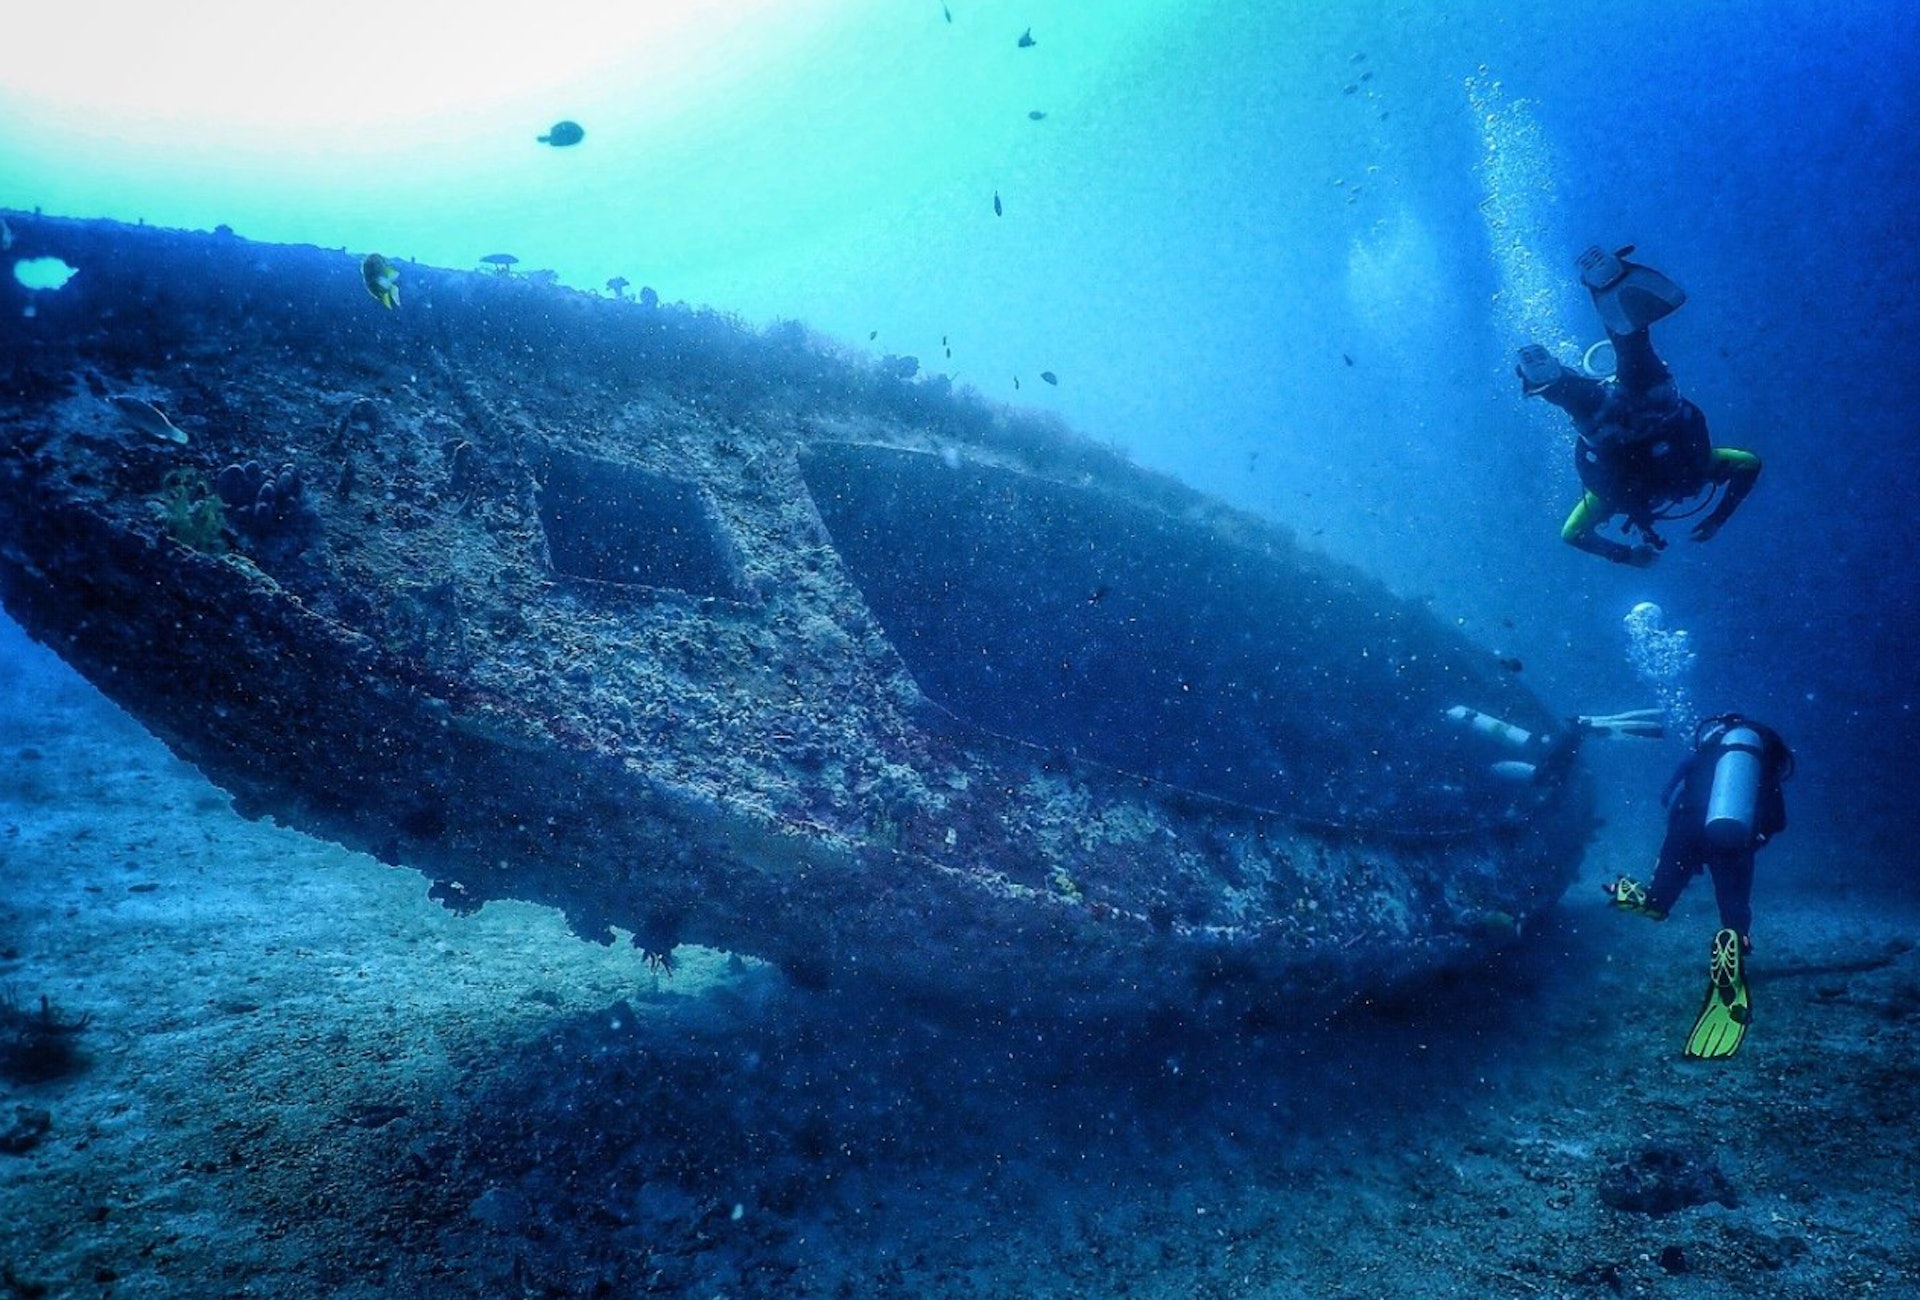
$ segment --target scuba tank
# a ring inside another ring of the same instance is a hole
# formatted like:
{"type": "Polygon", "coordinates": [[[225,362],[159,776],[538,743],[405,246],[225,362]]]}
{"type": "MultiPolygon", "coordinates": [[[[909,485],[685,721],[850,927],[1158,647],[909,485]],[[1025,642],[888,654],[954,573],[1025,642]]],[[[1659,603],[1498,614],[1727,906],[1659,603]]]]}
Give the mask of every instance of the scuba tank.
{"type": "Polygon", "coordinates": [[[1747,844],[1754,834],[1759,796],[1765,769],[1766,746],[1762,735],[1735,714],[1710,720],[1696,737],[1696,747],[1704,753],[1709,746],[1717,750],[1705,816],[1705,833],[1710,844],[1727,850],[1747,844]]]}
{"type": "Polygon", "coordinates": [[[1448,709],[1445,716],[1450,720],[1466,727],[1475,733],[1489,738],[1517,750],[1525,750],[1534,740],[1533,734],[1522,728],[1489,714],[1463,706],[1457,705],[1448,709]]]}

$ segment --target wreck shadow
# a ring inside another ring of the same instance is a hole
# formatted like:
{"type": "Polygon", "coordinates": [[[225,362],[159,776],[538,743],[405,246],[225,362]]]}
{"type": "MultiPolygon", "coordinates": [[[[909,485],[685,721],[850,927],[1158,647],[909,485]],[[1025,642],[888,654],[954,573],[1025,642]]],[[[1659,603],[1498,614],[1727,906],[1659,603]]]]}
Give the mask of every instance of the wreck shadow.
{"type": "Polygon", "coordinates": [[[1377,1001],[1304,1028],[1258,1023],[1259,1016],[1162,1016],[1150,1024],[1072,1024],[986,1010],[966,1016],[902,1007],[868,989],[826,995],[791,988],[768,968],[685,999],[562,1019],[485,1073],[457,1121],[433,1140],[446,1145],[431,1254],[470,1262],[476,1286],[522,1285],[570,1295],[640,1286],[701,1293],[804,1277],[803,1292],[874,1283],[881,1261],[938,1261],[989,1235],[1027,1242],[1084,1238],[1089,1223],[1163,1214],[1171,1204],[1229,1201],[1260,1188],[1297,1189],[1434,1141],[1437,1127],[1474,1125],[1490,1074],[1528,1065],[1522,1025],[1567,937],[1548,932],[1419,996],[1377,1001]],[[1519,991],[1509,999],[1463,996],[1489,986],[1519,991]]]}

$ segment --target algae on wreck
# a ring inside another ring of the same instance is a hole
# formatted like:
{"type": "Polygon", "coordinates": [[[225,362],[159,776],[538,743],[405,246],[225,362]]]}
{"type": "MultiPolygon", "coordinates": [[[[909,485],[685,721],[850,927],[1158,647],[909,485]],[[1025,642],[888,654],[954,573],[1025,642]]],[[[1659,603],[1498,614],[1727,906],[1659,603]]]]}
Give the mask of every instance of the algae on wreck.
{"type": "Polygon", "coordinates": [[[170,472],[163,481],[161,494],[154,505],[167,536],[193,550],[212,555],[224,554],[227,548],[224,536],[226,525],[225,509],[220,497],[202,473],[193,468],[181,468],[170,472]]]}

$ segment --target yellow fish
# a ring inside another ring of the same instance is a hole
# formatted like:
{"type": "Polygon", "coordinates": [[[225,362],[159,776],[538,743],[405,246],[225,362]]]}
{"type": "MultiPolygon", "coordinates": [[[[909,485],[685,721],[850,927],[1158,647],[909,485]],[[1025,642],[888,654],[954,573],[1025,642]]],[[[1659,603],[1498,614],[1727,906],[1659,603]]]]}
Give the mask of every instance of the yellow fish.
{"type": "Polygon", "coordinates": [[[369,293],[385,308],[393,310],[399,303],[399,278],[397,270],[388,260],[378,253],[370,253],[362,262],[363,279],[369,293]]]}

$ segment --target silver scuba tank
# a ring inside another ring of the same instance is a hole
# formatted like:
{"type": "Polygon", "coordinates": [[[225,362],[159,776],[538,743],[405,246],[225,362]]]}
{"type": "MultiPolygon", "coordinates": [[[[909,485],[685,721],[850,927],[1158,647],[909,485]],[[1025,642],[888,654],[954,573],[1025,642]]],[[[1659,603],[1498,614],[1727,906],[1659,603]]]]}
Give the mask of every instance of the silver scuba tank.
{"type": "Polygon", "coordinates": [[[1720,751],[1716,759],[1706,810],[1705,833],[1710,843],[1721,848],[1736,848],[1750,842],[1754,829],[1764,764],[1764,743],[1759,733],[1744,724],[1727,728],[1717,742],[1720,751]]]}
{"type": "Polygon", "coordinates": [[[1525,750],[1534,739],[1531,732],[1496,717],[1464,706],[1457,705],[1448,709],[1445,716],[1451,721],[1467,727],[1472,731],[1518,750],[1525,750]]]}

